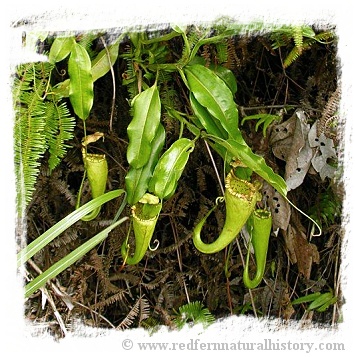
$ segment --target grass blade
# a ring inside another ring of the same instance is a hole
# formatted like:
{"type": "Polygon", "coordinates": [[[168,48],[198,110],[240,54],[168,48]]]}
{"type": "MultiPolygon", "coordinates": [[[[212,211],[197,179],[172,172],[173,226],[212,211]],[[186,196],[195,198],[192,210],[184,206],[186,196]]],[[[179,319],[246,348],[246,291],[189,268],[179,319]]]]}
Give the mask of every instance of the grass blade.
{"type": "Polygon", "coordinates": [[[109,232],[128,219],[130,217],[124,217],[108,227],[93,237],[60,260],[25,286],[25,297],[28,297],[38,289],[42,287],[49,280],[53,278],[59,274],[64,270],[74,263],[88,252],[108,236],[109,232]]]}
{"type": "Polygon", "coordinates": [[[28,245],[20,251],[17,255],[17,265],[18,267],[24,263],[45,246],[65,230],[80,219],[93,210],[97,207],[119,196],[126,191],[119,189],[108,192],[103,195],[92,200],[88,202],[81,207],[70,214],[54,225],[35,240],[28,245]]]}

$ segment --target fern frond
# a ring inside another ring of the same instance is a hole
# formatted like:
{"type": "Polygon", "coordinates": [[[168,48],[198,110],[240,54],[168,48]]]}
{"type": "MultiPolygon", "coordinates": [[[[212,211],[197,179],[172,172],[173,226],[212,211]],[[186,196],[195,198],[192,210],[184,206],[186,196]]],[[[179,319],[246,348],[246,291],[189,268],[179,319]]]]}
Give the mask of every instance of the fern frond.
{"type": "Polygon", "coordinates": [[[117,328],[119,330],[123,330],[129,328],[134,322],[139,315],[139,323],[145,319],[149,317],[149,305],[148,300],[142,297],[139,297],[138,299],[127,315],[117,328]]]}
{"type": "MultiPolygon", "coordinates": [[[[234,41],[234,39],[230,38],[228,38],[227,41],[227,60],[224,64],[225,67],[232,70],[233,69],[238,65],[240,65],[239,60],[236,53],[236,47],[234,41]]],[[[241,43],[244,43],[246,41],[241,41],[241,43]]],[[[246,47],[242,46],[242,49],[246,47]]]]}
{"type": "Polygon", "coordinates": [[[315,35],[314,38],[317,42],[324,43],[329,43],[333,41],[335,37],[334,35],[335,34],[330,31],[326,31],[315,35]]]}
{"type": "Polygon", "coordinates": [[[26,207],[31,200],[34,190],[35,185],[39,172],[39,167],[44,154],[49,147],[50,154],[49,165],[51,172],[65,155],[67,147],[65,142],[73,137],[75,123],[68,110],[65,103],[60,103],[58,97],[46,95],[51,91],[50,85],[50,81],[53,65],[45,62],[40,62],[21,65],[17,68],[16,75],[13,82],[13,105],[15,116],[14,137],[15,169],[17,193],[16,205],[18,213],[22,216],[26,207]]]}
{"type": "Polygon", "coordinates": [[[163,107],[173,108],[176,107],[178,95],[176,91],[173,86],[172,74],[167,72],[162,71],[159,75],[159,79],[158,82],[160,90],[160,99],[163,107]]]}
{"type": "Polygon", "coordinates": [[[333,39],[334,35],[329,31],[327,31],[317,34],[313,31],[312,27],[305,25],[301,26],[284,26],[274,31],[270,34],[270,38],[273,42],[272,43],[272,48],[276,49],[287,46],[293,41],[295,45],[285,59],[283,64],[284,68],[288,67],[291,64],[306,50],[310,48],[316,42],[323,43],[329,43],[333,39]]]}
{"type": "Polygon", "coordinates": [[[201,53],[201,57],[203,57],[205,61],[206,65],[206,67],[209,67],[211,63],[211,52],[210,45],[206,44],[205,44],[201,53]]]}
{"type": "Polygon", "coordinates": [[[218,63],[221,64],[226,63],[228,60],[229,56],[228,47],[229,47],[228,42],[229,41],[226,40],[216,43],[216,47],[218,63]]]}
{"type": "MultiPolygon", "coordinates": [[[[133,57],[134,56],[133,51],[131,46],[126,46],[124,53],[123,52],[122,57],[126,59],[126,63],[127,67],[124,73],[124,77],[122,83],[122,84],[126,86],[128,91],[129,101],[130,101],[139,93],[138,91],[138,87],[136,73],[134,68],[133,57]]],[[[131,116],[133,116],[133,113],[131,108],[131,116]]]]}
{"type": "Polygon", "coordinates": [[[324,192],[321,192],[318,196],[316,204],[310,208],[309,213],[310,217],[313,218],[322,228],[325,224],[326,228],[335,223],[336,219],[341,216],[342,207],[342,203],[331,188],[327,188],[324,192]]]}
{"type": "Polygon", "coordinates": [[[179,63],[185,63],[188,59],[190,55],[191,50],[193,49],[198,42],[199,40],[199,35],[196,29],[191,29],[191,31],[187,33],[186,38],[186,40],[182,50],[181,56],[179,60],[179,63]]]}
{"type": "Polygon", "coordinates": [[[138,315],[139,313],[140,302],[138,298],[133,307],[131,309],[128,314],[118,326],[117,329],[119,330],[123,330],[128,328],[131,326],[138,315]]]}
{"type": "Polygon", "coordinates": [[[95,304],[95,309],[97,309],[98,310],[113,304],[119,302],[123,302],[125,298],[126,292],[125,290],[121,289],[119,291],[105,299],[95,304]]]}
{"type": "Polygon", "coordinates": [[[150,308],[149,301],[145,298],[142,297],[140,300],[140,312],[139,321],[139,325],[141,325],[141,322],[149,318],[150,316],[150,308]]]}
{"type": "Polygon", "coordinates": [[[283,63],[283,67],[286,68],[288,67],[294,62],[298,59],[302,52],[300,51],[298,47],[295,46],[289,53],[285,59],[283,63]]]}
{"type": "Polygon", "coordinates": [[[40,161],[46,151],[47,147],[45,128],[46,120],[46,107],[42,99],[34,91],[30,92],[25,91],[20,93],[20,97],[16,103],[15,117],[14,136],[15,171],[17,192],[16,203],[18,214],[22,216],[25,208],[30,201],[35,188],[36,181],[39,171],[40,161]]]}
{"type": "Polygon", "coordinates": [[[48,162],[50,171],[53,171],[57,166],[65,155],[69,146],[65,142],[73,138],[74,134],[75,122],[75,118],[71,114],[65,102],[62,102],[61,104],[54,102],[49,102],[46,107],[47,114],[46,127],[46,131],[49,137],[48,142],[50,156],[48,162]]]}
{"type": "Polygon", "coordinates": [[[17,68],[17,72],[14,78],[13,84],[13,88],[12,92],[13,100],[14,110],[16,110],[16,107],[20,101],[20,96],[22,92],[29,91],[31,88],[33,79],[34,71],[34,67],[32,63],[28,63],[30,64],[24,64],[20,66],[17,68]]]}
{"type": "Polygon", "coordinates": [[[302,52],[303,44],[303,31],[302,27],[298,26],[295,26],[292,30],[292,37],[294,41],[296,47],[300,53],[302,52]]]}
{"type": "Polygon", "coordinates": [[[207,327],[215,321],[215,319],[208,309],[204,307],[200,301],[196,301],[184,305],[180,307],[178,313],[176,317],[173,321],[178,329],[182,328],[187,324],[191,324],[196,325],[194,324],[202,323],[205,328],[207,327]]]}

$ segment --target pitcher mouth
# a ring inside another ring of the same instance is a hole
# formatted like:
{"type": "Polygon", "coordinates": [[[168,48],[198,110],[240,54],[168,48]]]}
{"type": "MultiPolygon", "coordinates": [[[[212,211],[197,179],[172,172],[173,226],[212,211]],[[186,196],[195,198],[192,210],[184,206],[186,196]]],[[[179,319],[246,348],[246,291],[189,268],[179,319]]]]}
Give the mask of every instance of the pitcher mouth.
{"type": "Polygon", "coordinates": [[[159,198],[152,194],[146,193],[136,204],[131,207],[132,216],[136,221],[149,223],[154,222],[158,219],[160,212],[162,208],[162,203],[159,198]]]}
{"type": "MultiPolygon", "coordinates": [[[[156,221],[159,215],[159,213],[156,214],[151,217],[144,217],[140,208],[135,205],[131,208],[132,217],[138,221],[141,222],[152,222],[156,221]]],[[[155,205],[158,206],[160,205],[155,205]]]]}
{"type": "Polygon", "coordinates": [[[98,163],[104,161],[106,158],[105,154],[101,154],[87,153],[83,154],[83,159],[92,162],[96,162],[98,163]]]}
{"type": "Polygon", "coordinates": [[[243,199],[248,201],[252,201],[256,194],[258,194],[258,188],[256,184],[250,182],[243,179],[241,179],[235,176],[232,170],[231,170],[227,176],[225,182],[225,187],[229,194],[238,198],[243,199]]]}
{"type": "Polygon", "coordinates": [[[259,208],[261,209],[255,209],[254,212],[255,217],[261,219],[269,219],[271,215],[271,212],[268,210],[263,209],[259,208]]]}

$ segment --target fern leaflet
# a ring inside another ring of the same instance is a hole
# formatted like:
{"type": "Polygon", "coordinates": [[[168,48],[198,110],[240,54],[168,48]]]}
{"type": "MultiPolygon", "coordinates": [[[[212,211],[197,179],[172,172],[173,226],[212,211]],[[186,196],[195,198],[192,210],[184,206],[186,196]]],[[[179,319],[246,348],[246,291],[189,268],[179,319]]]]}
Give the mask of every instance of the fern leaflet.
{"type": "Polygon", "coordinates": [[[48,143],[50,156],[48,162],[50,171],[54,170],[66,153],[66,149],[70,146],[64,143],[73,138],[73,134],[75,126],[75,119],[71,115],[67,106],[65,102],[59,104],[55,102],[49,102],[46,108],[47,114],[46,127],[46,131],[48,134],[48,143]]]}

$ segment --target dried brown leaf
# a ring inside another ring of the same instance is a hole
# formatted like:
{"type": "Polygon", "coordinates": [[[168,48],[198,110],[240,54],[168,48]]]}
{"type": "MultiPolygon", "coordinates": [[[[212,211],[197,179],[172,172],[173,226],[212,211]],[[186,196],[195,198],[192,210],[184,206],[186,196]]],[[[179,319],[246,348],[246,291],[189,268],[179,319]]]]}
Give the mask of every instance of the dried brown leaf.
{"type": "Polygon", "coordinates": [[[314,154],[314,150],[310,146],[308,140],[308,135],[310,128],[304,113],[302,110],[296,110],[296,116],[297,118],[292,140],[292,144],[288,155],[286,161],[285,174],[285,178],[288,189],[289,190],[295,189],[302,184],[311,164],[311,160],[314,154]]]}
{"type": "Polygon", "coordinates": [[[320,259],[318,250],[316,245],[309,243],[306,236],[304,227],[297,221],[294,218],[290,223],[286,231],[283,231],[285,241],[289,258],[292,264],[297,264],[298,269],[299,273],[309,280],[313,263],[318,264],[320,259]]]}
{"type": "Polygon", "coordinates": [[[293,136],[297,120],[297,116],[294,114],[286,121],[278,125],[274,125],[271,129],[269,142],[272,148],[273,154],[278,158],[282,160],[286,161],[289,154],[293,139],[293,136]]]}
{"type": "Polygon", "coordinates": [[[273,230],[274,232],[279,229],[286,230],[289,224],[291,212],[290,205],[279,192],[274,189],[271,185],[266,182],[265,181],[262,188],[262,192],[266,201],[268,207],[270,208],[273,220],[273,230]]]}

